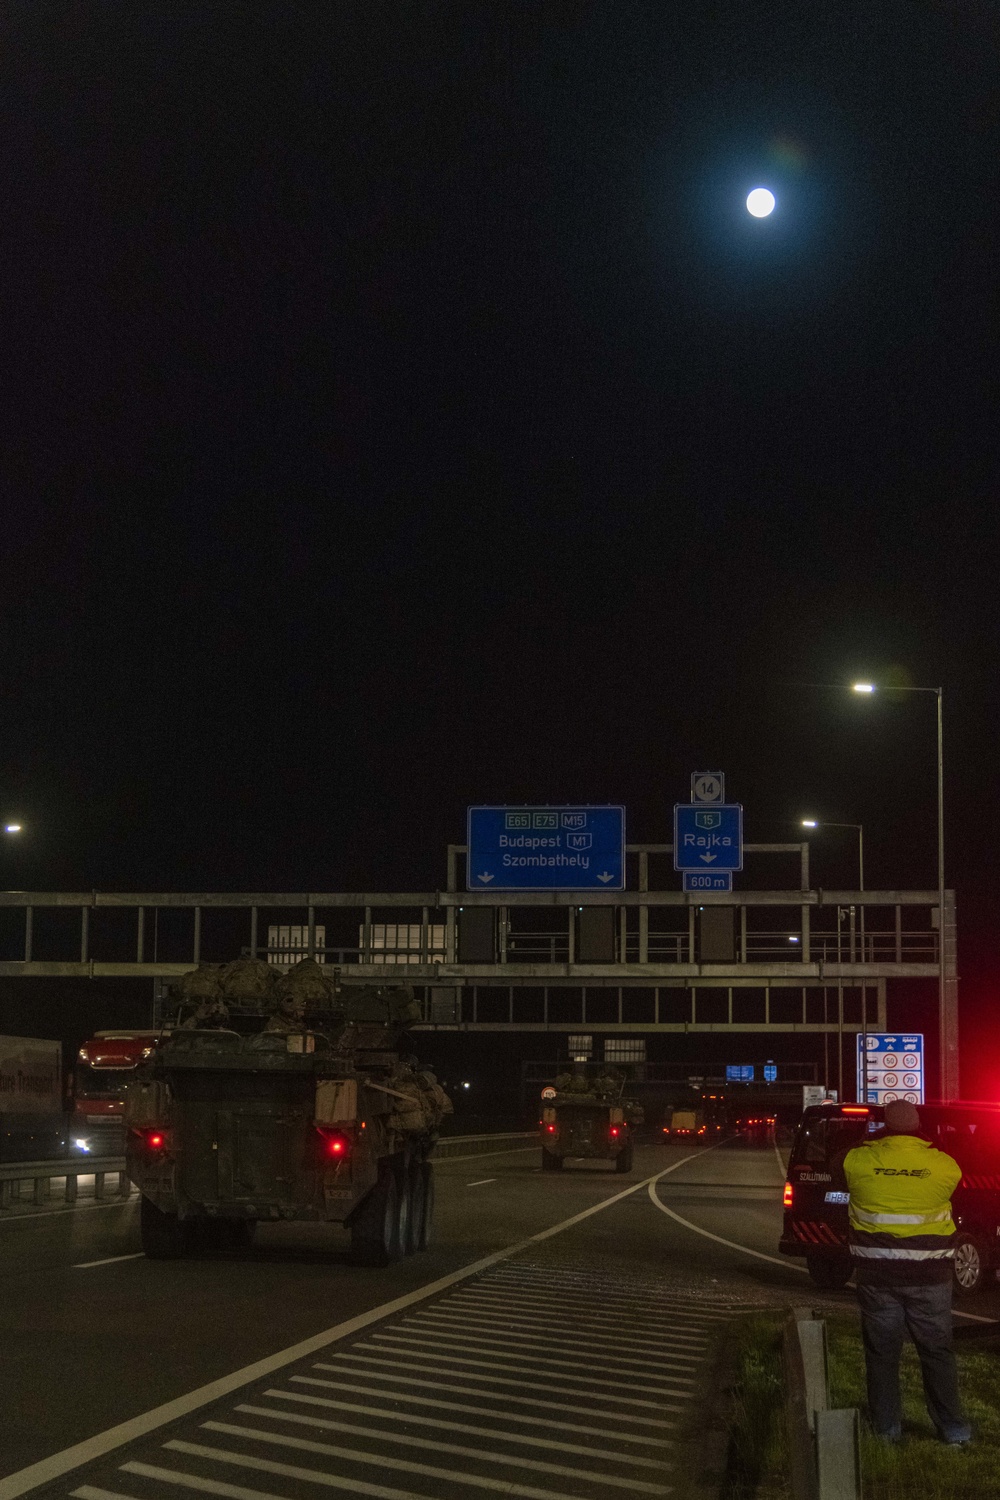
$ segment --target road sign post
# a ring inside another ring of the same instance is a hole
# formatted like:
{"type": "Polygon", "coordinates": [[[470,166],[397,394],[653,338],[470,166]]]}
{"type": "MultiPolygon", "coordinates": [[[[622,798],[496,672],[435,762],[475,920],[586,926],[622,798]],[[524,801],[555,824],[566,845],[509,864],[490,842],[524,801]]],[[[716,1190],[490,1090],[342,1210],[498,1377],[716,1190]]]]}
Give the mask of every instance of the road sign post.
{"type": "Polygon", "coordinates": [[[543,807],[472,807],[468,809],[467,889],[472,890],[624,890],[625,856],[625,809],[620,806],[577,806],[543,807]]]}

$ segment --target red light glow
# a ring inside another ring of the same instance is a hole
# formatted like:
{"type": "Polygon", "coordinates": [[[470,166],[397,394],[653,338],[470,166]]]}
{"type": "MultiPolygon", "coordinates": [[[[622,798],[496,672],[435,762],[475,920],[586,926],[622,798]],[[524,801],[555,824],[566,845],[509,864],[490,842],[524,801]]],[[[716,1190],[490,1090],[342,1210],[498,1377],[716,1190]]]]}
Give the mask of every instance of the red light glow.
{"type": "Polygon", "coordinates": [[[786,1181],[783,1192],[783,1207],[790,1208],[793,1206],[793,1183],[786,1181]]]}
{"type": "Polygon", "coordinates": [[[616,1138],[619,1134],[619,1128],[616,1126],[612,1126],[610,1129],[610,1134],[612,1138],[616,1138]]]}
{"type": "Polygon", "coordinates": [[[331,1131],[317,1127],[322,1142],[324,1155],[330,1160],[339,1161],[348,1158],[350,1145],[349,1138],[339,1131],[331,1131]]]}
{"type": "Polygon", "coordinates": [[[848,1115],[868,1116],[869,1112],[868,1108],[864,1107],[843,1106],[843,1114],[848,1115]]]}

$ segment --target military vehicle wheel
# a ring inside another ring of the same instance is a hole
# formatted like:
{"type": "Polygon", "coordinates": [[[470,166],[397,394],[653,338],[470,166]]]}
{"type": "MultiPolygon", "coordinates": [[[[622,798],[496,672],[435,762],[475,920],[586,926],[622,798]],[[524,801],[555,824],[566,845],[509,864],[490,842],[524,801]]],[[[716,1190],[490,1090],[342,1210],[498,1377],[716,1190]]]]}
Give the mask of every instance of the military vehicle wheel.
{"type": "Polygon", "coordinates": [[[988,1270],[987,1255],[981,1243],[972,1236],[960,1233],[956,1238],[953,1265],[954,1287],[957,1294],[967,1296],[979,1294],[984,1290],[990,1277],[988,1270]]]}
{"type": "Polygon", "coordinates": [[[414,1158],[408,1165],[406,1173],[408,1204],[408,1215],[406,1227],[406,1236],[403,1250],[405,1255],[413,1254],[421,1248],[420,1242],[423,1226],[426,1184],[422,1163],[414,1158]]]}
{"type": "Polygon", "coordinates": [[[542,1153],[542,1171],[555,1171],[562,1170],[563,1166],[563,1158],[548,1151],[543,1146],[542,1153]]]}
{"type": "Polygon", "coordinates": [[[628,1173],[632,1170],[633,1164],[633,1146],[630,1141],[618,1155],[615,1160],[615,1169],[617,1173],[622,1174],[628,1173]]]}
{"type": "Polygon", "coordinates": [[[422,1181],[420,1227],[416,1247],[417,1251],[424,1251],[429,1247],[432,1237],[435,1193],[433,1168],[430,1162],[425,1162],[420,1165],[420,1173],[422,1181]]]}
{"type": "Polygon", "coordinates": [[[351,1224],[352,1244],[352,1257],[356,1264],[381,1268],[399,1259],[401,1253],[400,1232],[401,1224],[399,1208],[400,1200],[395,1171],[387,1162],[380,1171],[379,1180],[359,1208],[351,1224]]]}
{"type": "Polygon", "coordinates": [[[181,1258],[187,1251],[189,1239],[186,1225],[174,1214],[163,1212],[147,1196],[142,1196],[140,1204],[140,1238],[143,1252],[148,1259],[170,1259],[181,1258]]]}
{"type": "Polygon", "coordinates": [[[850,1257],[844,1256],[833,1259],[816,1256],[806,1256],[806,1264],[808,1273],[815,1286],[825,1289],[836,1290],[843,1289],[849,1280],[853,1271],[853,1265],[850,1257]]]}

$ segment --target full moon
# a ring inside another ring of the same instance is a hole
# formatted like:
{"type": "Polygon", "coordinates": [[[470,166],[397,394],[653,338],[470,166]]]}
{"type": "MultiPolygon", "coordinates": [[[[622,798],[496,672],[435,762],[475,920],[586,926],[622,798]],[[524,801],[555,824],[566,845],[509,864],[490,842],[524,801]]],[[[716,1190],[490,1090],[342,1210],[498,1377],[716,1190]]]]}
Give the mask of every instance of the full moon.
{"type": "Polygon", "coordinates": [[[746,200],[746,207],[751,215],[758,218],[769,216],[775,207],[775,197],[767,188],[758,187],[751,191],[746,200]]]}

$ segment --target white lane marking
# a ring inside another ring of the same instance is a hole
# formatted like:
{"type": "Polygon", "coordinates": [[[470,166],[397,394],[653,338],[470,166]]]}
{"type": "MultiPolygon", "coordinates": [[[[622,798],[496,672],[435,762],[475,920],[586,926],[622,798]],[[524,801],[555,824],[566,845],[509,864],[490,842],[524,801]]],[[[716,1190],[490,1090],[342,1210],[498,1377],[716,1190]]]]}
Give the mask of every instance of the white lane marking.
{"type": "Polygon", "coordinates": [[[512,1303],[499,1308],[489,1304],[463,1300],[460,1304],[453,1298],[434,1305],[443,1309],[447,1308],[449,1317],[461,1317],[470,1321],[487,1321],[491,1326],[518,1327],[530,1332],[548,1330],[560,1332],[571,1326],[596,1341],[626,1343],[633,1349],[654,1352],[658,1349],[672,1347],[677,1339],[706,1341],[706,1335],[718,1331],[714,1326],[702,1327],[696,1323],[689,1325],[679,1324],[669,1333],[644,1333],[630,1336],[630,1325],[623,1320],[614,1320],[609,1325],[601,1320],[582,1318],[576,1315],[562,1315],[537,1313],[532,1310],[515,1313],[512,1303]],[[683,1331],[688,1326],[691,1332],[683,1331]]]}
{"type": "MultiPolygon", "coordinates": [[[[460,1289],[456,1296],[480,1295],[486,1293],[492,1296],[513,1296],[518,1302],[522,1298],[572,1310],[578,1308],[593,1308],[595,1296],[600,1298],[605,1315],[636,1313],[668,1322],[675,1321],[677,1314],[691,1310],[692,1304],[681,1296],[669,1299],[617,1294],[597,1285],[571,1293],[556,1290],[554,1283],[543,1283],[537,1277],[530,1280],[504,1275],[492,1275],[473,1287],[460,1289]]],[[[698,1310],[701,1317],[720,1319],[725,1316],[709,1309],[698,1310]]]]}
{"type": "MultiPolygon", "coordinates": [[[[337,1382],[316,1380],[310,1383],[341,1392],[416,1405],[435,1407],[454,1412],[488,1417],[495,1421],[498,1415],[496,1407],[483,1407],[419,1396],[410,1392],[374,1388],[346,1383],[343,1379],[337,1382]]],[[[504,1411],[501,1420],[591,1436],[606,1438],[612,1430],[607,1423],[597,1427],[504,1411]]],[[[269,1398],[330,1408],[336,1410],[340,1408],[339,1400],[272,1388],[262,1393],[269,1398]]],[[[616,1440],[663,1448],[674,1447],[673,1439],[661,1439],[620,1432],[616,1428],[613,1432],[616,1440]]],[[[469,1395],[467,1387],[401,1377],[394,1383],[469,1395]]],[[[393,1378],[379,1372],[370,1372],[367,1378],[389,1380],[393,1378]]],[[[547,1402],[522,1402],[545,1410],[547,1402]]],[[[506,1402],[517,1402],[520,1398],[504,1396],[506,1402]]],[[[662,1425],[668,1428],[677,1425],[665,1420],[662,1425]]],[[[351,1376],[356,1379],[359,1372],[351,1371],[351,1376]]],[[[592,1415],[588,1409],[582,1408],[585,1414],[592,1415]]],[[[508,1434],[513,1442],[516,1435],[508,1434]]]]}
{"type": "MultiPolygon", "coordinates": [[[[592,1480],[596,1478],[616,1488],[624,1488],[660,1495],[666,1492],[662,1485],[653,1485],[635,1478],[617,1478],[602,1473],[597,1475],[579,1468],[550,1463],[534,1457],[520,1456],[424,1438],[411,1434],[398,1434],[375,1428],[346,1423],[326,1424],[349,1436],[373,1439],[378,1443],[402,1444],[410,1448],[518,1469],[524,1469],[534,1474],[549,1474],[563,1478],[592,1480]]],[[[267,1443],[305,1453],[343,1458],[348,1451],[337,1445],[256,1428],[245,1428],[237,1424],[210,1421],[200,1425],[205,1430],[260,1443],[267,1443]]]]}
{"type": "MultiPolygon", "coordinates": [[[[781,1259],[768,1255],[714,1234],[687,1220],[665,1205],[655,1193],[656,1181],[648,1185],[649,1195],[655,1205],[663,1212],[685,1227],[702,1236],[749,1256],[780,1266],[785,1269],[792,1269],[808,1275],[808,1268],[799,1264],[797,1260],[790,1257],[781,1259]]],[[[960,1317],[989,1324],[998,1323],[997,1319],[965,1312],[954,1307],[953,1316],[960,1317]]]]}
{"type": "Polygon", "coordinates": [[[71,1268],[78,1269],[89,1268],[112,1264],[137,1258],[145,1258],[144,1251],[130,1254],[112,1257],[81,1263],[77,1263],[71,1268]]]}
{"type": "Polygon", "coordinates": [[[615,1350],[629,1350],[634,1354],[645,1354],[645,1359],[618,1358],[617,1362],[651,1368],[670,1354],[694,1354],[699,1360],[708,1346],[704,1340],[684,1339],[680,1336],[680,1344],[669,1344],[662,1348],[643,1349],[636,1343],[623,1340],[597,1340],[577,1338],[571,1334],[560,1335],[548,1330],[514,1328],[504,1320],[505,1332],[516,1332],[516,1339],[483,1339],[482,1334],[496,1329],[496,1323],[488,1320],[428,1313],[403,1319],[400,1327],[409,1333],[422,1331],[456,1333],[475,1338],[477,1342],[498,1343],[512,1347],[540,1346],[528,1352],[551,1349],[555,1352],[578,1349],[596,1350],[600,1354],[606,1354],[609,1360],[616,1363],[615,1350]]]}
{"type": "MultiPolygon", "coordinates": [[[[591,1336],[584,1338],[566,1332],[566,1323],[533,1318],[504,1316],[502,1325],[506,1332],[517,1331],[518,1337],[534,1342],[551,1342],[579,1347],[610,1350],[621,1349],[647,1354],[652,1359],[663,1352],[678,1348],[708,1348],[708,1340],[696,1333],[677,1333],[669,1338],[613,1337],[610,1332],[580,1326],[580,1332],[591,1336]]],[[[486,1311],[481,1312],[458,1310],[414,1314],[401,1320],[404,1327],[445,1324],[458,1328],[496,1330],[498,1320],[486,1311]]],[[[447,1301],[436,1305],[443,1309],[449,1306],[447,1301]]]]}
{"type": "Polygon", "coordinates": [[[640,1305],[618,1309],[609,1306],[607,1312],[592,1311],[595,1298],[601,1298],[601,1292],[595,1292],[591,1298],[574,1301],[547,1297],[535,1291],[510,1292],[483,1284],[454,1292],[447,1300],[450,1305],[488,1302],[502,1308],[519,1308],[534,1314],[560,1318],[571,1317],[575,1320],[606,1322],[616,1326],[631,1326],[631,1319],[641,1318],[643,1326],[666,1331],[693,1323],[716,1324],[729,1320],[725,1314],[689,1310],[681,1303],[671,1314],[650,1312],[640,1305]]]}
{"type": "Polygon", "coordinates": [[[123,1199],[113,1202],[89,1203],[71,1205],[64,1208],[32,1211],[7,1215],[7,1211],[0,1211],[0,1225],[13,1223],[22,1224],[44,1217],[105,1209],[137,1206],[140,1194],[132,1194],[129,1199],[123,1199]]]}
{"type": "Polygon", "coordinates": [[[252,1364],[158,1406],[31,1465],[0,1480],[0,1500],[12,1500],[126,1444],[164,1426],[363,1329],[467,1279],[561,1233],[634,1194],[703,1153],[697,1150],[665,1170],[626,1188],[559,1223],[469,1264],[462,1268],[252,1364]]]}
{"type": "MultiPolygon", "coordinates": [[[[325,1370],[356,1380],[386,1380],[395,1386],[424,1386],[431,1391],[454,1391],[474,1397],[500,1397],[516,1406],[547,1407],[555,1412],[572,1412],[577,1416],[594,1416],[594,1407],[571,1406],[565,1401],[540,1401],[536,1394],[533,1401],[523,1397],[511,1397],[504,1391],[477,1391],[474,1386],[442,1386],[438,1380],[416,1380],[408,1376],[397,1376],[396,1370],[422,1370],[431,1376],[449,1376],[482,1386],[513,1386],[514,1391],[538,1391],[538,1380],[511,1380],[504,1376],[482,1376],[476,1371],[456,1370],[457,1361],[444,1362],[444,1369],[427,1368],[426,1359],[430,1357],[443,1364],[437,1355],[425,1356],[422,1364],[414,1365],[394,1359],[358,1359],[343,1370],[337,1365],[316,1364],[316,1370],[325,1370]],[[388,1370],[367,1370],[366,1365],[388,1365],[388,1370]],[[354,1370],[354,1363],[361,1364],[361,1370],[354,1370]]],[[[658,1421],[633,1415],[633,1407],[643,1407],[650,1412],[679,1412],[681,1407],[664,1406],[658,1401],[643,1401],[641,1397],[623,1396],[604,1391],[600,1401],[614,1401],[629,1410],[605,1413],[620,1422],[639,1422],[645,1427],[658,1427],[658,1421]]],[[[289,1376],[289,1381],[302,1386],[322,1386],[329,1391],[339,1391],[336,1380],[319,1380],[314,1376],[289,1376]]],[[[558,1397],[594,1397],[593,1391],[572,1391],[565,1386],[553,1386],[546,1382],[546,1393],[558,1397]]],[[[479,1363],[463,1358],[462,1365],[479,1363]]],[[[384,1395],[393,1395],[397,1392],[386,1391],[384,1395]]]]}
{"type": "MultiPolygon", "coordinates": [[[[129,1462],[121,1466],[124,1471],[232,1500],[286,1500],[286,1498],[267,1492],[213,1480],[189,1473],[138,1462],[129,1462]]],[[[325,1482],[331,1487],[349,1491],[355,1496],[369,1496],[376,1500],[427,1500],[427,1496],[390,1487],[369,1484],[359,1480],[347,1481],[328,1476],[325,1482]]]]}
{"type": "MultiPolygon", "coordinates": [[[[337,1450],[330,1445],[332,1455],[360,1464],[369,1463],[378,1470],[390,1469],[399,1472],[464,1484],[505,1494],[522,1496],[526,1500],[574,1500],[564,1493],[476,1475],[400,1459],[382,1452],[370,1453],[349,1448],[337,1450]]],[[[336,1477],[324,1471],[297,1466],[204,1445],[171,1440],[163,1446],[169,1450],[257,1471],[342,1488],[342,1482],[336,1477]]]]}
{"type": "Polygon", "coordinates": [[[465,1185],[471,1187],[473,1186],[484,1185],[496,1182],[498,1179],[495,1178],[491,1179],[484,1179],[471,1182],[465,1185]]]}
{"type": "Polygon", "coordinates": [[[786,1165],[779,1151],[776,1139],[772,1138],[772,1142],[778,1162],[779,1169],[783,1183],[787,1175],[787,1170],[786,1165]]]}
{"type": "Polygon", "coordinates": [[[656,1185],[655,1181],[648,1184],[649,1197],[657,1208],[680,1224],[707,1239],[736,1250],[741,1253],[784,1268],[790,1268],[807,1274],[805,1267],[790,1259],[781,1259],[742,1245],[697,1226],[668,1207],[662,1202],[655,1191],[656,1185]]]}
{"type": "Polygon", "coordinates": [[[90,1486],[82,1486],[70,1493],[79,1500],[134,1500],[134,1497],[124,1495],[118,1492],[90,1486]]]}
{"type": "Polygon", "coordinates": [[[509,1277],[490,1276],[467,1287],[461,1287],[451,1294],[449,1301],[459,1298],[490,1298],[511,1302],[518,1307],[524,1302],[531,1302],[541,1308],[551,1307],[558,1313],[581,1313],[586,1317],[598,1317],[605,1320],[641,1316],[644,1324],[650,1320],[672,1326],[680,1314],[695,1311],[700,1318],[718,1321],[727,1317],[727,1313],[717,1313],[712,1306],[689,1301],[683,1296],[655,1301],[651,1298],[622,1298],[605,1287],[598,1286],[575,1289],[547,1290],[534,1281],[515,1281],[509,1277]]]}
{"type": "MultiPolygon", "coordinates": [[[[681,1350],[639,1358],[610,1354],[602,1355],[600,1363],[584,1364],[572,1359],[544,1357],[540,1349],[524,1347],[525,1339],[486,1335],[476,1331],[461,1333],[431,1327],[425,1330],[402,1327],[374,1333],[373,1338],[381,1341],[377,1348],[386,1342],[422,1347],[467,1350],[478,1353],[490,1351],[496,1360],[513,1361],[525,1354],[531,1363],[542,1363],[579,1369],[600,1369],[610,1366],[634,1366],[639,1373],[655,1372],[663,1365],[693,1365],[701,1363],[703,1357],[700,1353],[681,1350]],[[519,1352],[507,1353],[508,1348],[519,1352]]],[[[634,1371],[616,1369],[608,1372],[617,1378],[623,1374],[631,1375],[634,1371]]],[[[568,1350],[564,1347],[555,1346],[552,1354],[564,1355],[568,1350]]]]}
{"type": "MultiPolygon", "coordinates": [[[[431,1358],[446,1359],[456,1364],[471,1364],[493,1369],[508,1369],[516,1373],[528,1373],[532,1367],[542,1371],[553,1368],[559,1371],[559,1378],[601,1388],[609,1386],[612,1381],[569,1373],[577,1369],[604,1371],[604,1362],[591,1364],[565,1359],[552,1359],[541,1356],[495,1352],[488,1361],[464,1358],[465,1354],[489,1354],[489,1345],[479,1341],[464,1343],[451,1339],[417,1339],[395,1335],[383,1335],[385,1342],[375,1346],[380,1352],[395,1351],[397,1345],[402,1344],[404,1353],[416,1353],[427,1350],[441,1349],[446,1352],[441,1356],[425,1355],[431,1358]],[[451,1350],[463,1351],[461,1356],[451,1350]]],[[[653,1394],[674,1385],[695,1383],[692,1377],[677,1375],[664,1376],[665,1382],[648,1383],[654,1378],[643,1373],[644,1384],[634,1384],[631,1388],[653,1394]]],[[[664,1364],[684,1363],[689,1366],[701,1362],[692,1360],[663,1360],[664,1364]]],[[[612,1372],[620,1378],[634,1378],[629,1371],[612,1372]]],[[[359,1349],[373,1346],[358,1344],[359,1349]]]]}
{"type": "MultiPolygon", "coordinates": [[[[379,1420],[423,1426],[436,1431],[445,1431],[485,1437],[515,1444],[652,1469],[662,1468],[662,1460],[633,1455],[626,1455],[547,1437],[539,1438],[529,1434],[512,1432],[497,1425],[485,1426],[446,1420],[435,1414],[394,1411],[382,1408],[368,1407],[347,1401],[337,1402],[330,1400],[325,1404],[331,1409],[350,1412],[379,1420]]],[[[323,1430],[340,1430],[343,1424],[332,1419],[248,1404],[237,1404],[235,1412],[299,1424],[323,1430]]],[[[442,1402],[431,1403],[454,1411],[460,1409],[442,1402]]]]}

